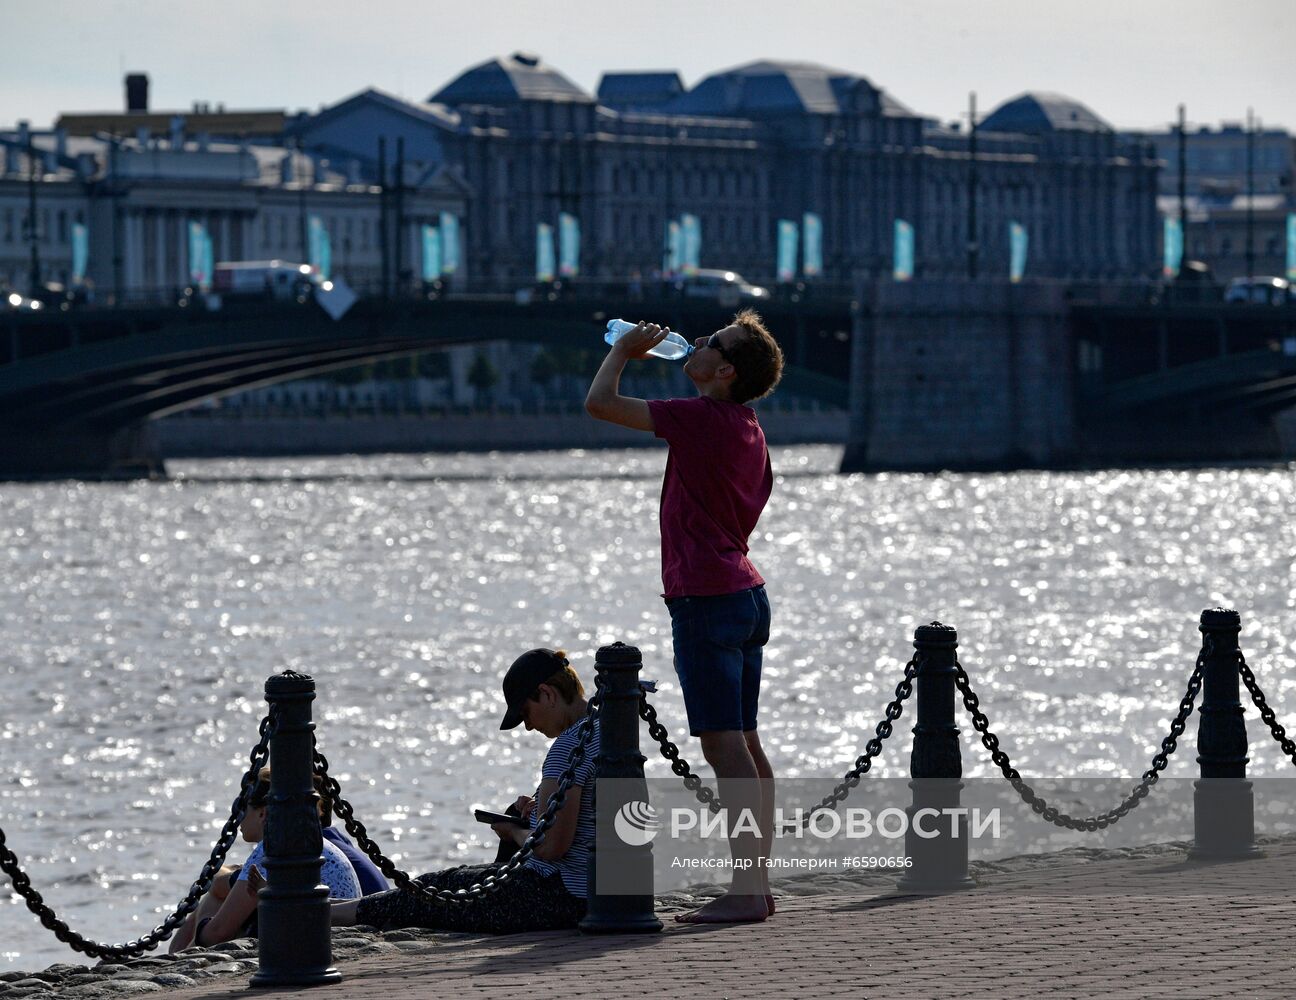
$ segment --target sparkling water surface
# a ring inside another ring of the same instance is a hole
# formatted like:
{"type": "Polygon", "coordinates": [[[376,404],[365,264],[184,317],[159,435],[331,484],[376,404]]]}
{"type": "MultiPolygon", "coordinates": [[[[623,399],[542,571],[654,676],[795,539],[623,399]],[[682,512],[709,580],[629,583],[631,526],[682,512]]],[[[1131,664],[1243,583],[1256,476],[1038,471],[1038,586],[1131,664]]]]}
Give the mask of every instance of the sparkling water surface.
{"type": "MultiPolygon", "coordinates": [[[[74,928],[102,940],[127,940],[149,930],[189,888],[225,819],[260,718],[265,677],[289,667],[315,676],[320,743],[362,821],[403,867],[416,871],[489,859],[496,838],[470,815],[473,803],[501,807],[534,787],[545,742],[538,733],[499,732],[501,673],[516,654],[535,645],[564,646],[587,681],[598,645],[620,639],[641,647],[663,722],[686,738],[660,587],[656,511],[664,451],[639,451],[173,462],[170,482],[0,484],[0,678],[0,826],[38,888],[74,928]]],[[[867,742],[903,671],[915,626],[936,618],[959,629],[961,658],[1003,743],[1025,776],[1139,776],[1164,735],[1200,646],[1200,610],[1221,603],[1241,610],[1246,655],[1289,730],[1296,727],[1296,468],[838,476],[838,447],[777,448],[775,493],[751,543],[775,608],[760,711],[763,739],[780,777],[824,777],[844,771],[867,742]]],[[[0,967],[34,969],[77,958],[37,923],[5,881],[0,882],[0,967]]],[[[1280,752],[1248,710],[1253,775],[1282,773],[1280,752]]],[[[911,705],[874,771],[892,777],[907,774],[911,705]]],[[[985,775],[991,766],[964,721],[964,774],[985,775]]],[[[1194,777],[1195,719],[1167,774],[1194,777]]],[[[649,774],[669,773],[655,756],[649,774]]]]}

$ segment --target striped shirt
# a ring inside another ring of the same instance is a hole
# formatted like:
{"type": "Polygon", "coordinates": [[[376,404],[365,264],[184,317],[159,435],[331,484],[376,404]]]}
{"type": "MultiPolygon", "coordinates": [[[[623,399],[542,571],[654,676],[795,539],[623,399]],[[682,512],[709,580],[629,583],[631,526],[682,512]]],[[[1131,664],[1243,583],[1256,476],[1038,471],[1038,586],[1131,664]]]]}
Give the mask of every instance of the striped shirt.
{"type": "MultiPolygon", "coordinates": [[[[581,787],[581,799],[576,827],[572,842],[565,855],[553,862],[545,862],[532,856],[525,864],[542,874],[560,873],[567,892],[580,899],[587,898],[587,867],[595,835],[594,783],[596,773],[596,759],[599,752],[599,722],[595,720],[593,733],[587,745],[584,757],[574,776],[573,787],[581,787]]],[[[583,718],[554,738],[542,765],[542,778],[560,779],[570,764],[583,724],[583,718]]],[[[548,806],[548,801],[541,802],[537,788],[536,806],[530,817],[531,830],[535,828],[548,806]]]]}

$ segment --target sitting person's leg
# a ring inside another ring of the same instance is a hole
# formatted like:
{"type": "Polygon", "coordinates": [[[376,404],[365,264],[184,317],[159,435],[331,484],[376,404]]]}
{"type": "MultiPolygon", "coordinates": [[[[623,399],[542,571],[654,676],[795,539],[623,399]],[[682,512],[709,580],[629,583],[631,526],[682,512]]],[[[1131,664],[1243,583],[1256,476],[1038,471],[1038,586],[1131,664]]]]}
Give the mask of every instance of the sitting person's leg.
{"type": "MultiPolygon", "coordinates": [[[[499,889],[465,903],[432,901],[416,893],[395,889],[333,906],[333,924],[355,923],[370,925],[386,930],[409,927],[498,934],[574,927],[585,912],[585,902],[568,893],[558,875],[542,875],[531,868],[519,868],[499,889]]],[[[495,866],[465,866],[420,876],[416,881],[430,888],[447,889],[466,888],[481,881],[495,866]]]]}
{"type": "MultiPolygon", "coordinates": [[[[204,894],[197,907],[185,920],[172,939],[168,951],[172,954],[189,947],[193,944],[196,927],[201,920],[212,917],[220,908],[227,892],[218,896],[213,885],[213,889],[204,894]]],[[[228,876],[223,880],[218,875],[218,881],[227,882],[228,876]]]]}

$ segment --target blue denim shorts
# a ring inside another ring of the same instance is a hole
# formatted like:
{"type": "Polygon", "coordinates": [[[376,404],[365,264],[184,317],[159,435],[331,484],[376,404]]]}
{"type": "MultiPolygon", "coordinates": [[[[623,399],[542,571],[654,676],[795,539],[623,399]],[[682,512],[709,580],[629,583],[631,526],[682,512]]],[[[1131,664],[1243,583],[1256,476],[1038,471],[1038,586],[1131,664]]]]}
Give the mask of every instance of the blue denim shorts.
{"type": "Polygon", "coordinates": [[[755,730],[762,663],[762,647],[768,642],[771,612],[764,585],[728,595],[666,599],[671,618],[676,673],[680,682],[691,733],[755,730]]]}

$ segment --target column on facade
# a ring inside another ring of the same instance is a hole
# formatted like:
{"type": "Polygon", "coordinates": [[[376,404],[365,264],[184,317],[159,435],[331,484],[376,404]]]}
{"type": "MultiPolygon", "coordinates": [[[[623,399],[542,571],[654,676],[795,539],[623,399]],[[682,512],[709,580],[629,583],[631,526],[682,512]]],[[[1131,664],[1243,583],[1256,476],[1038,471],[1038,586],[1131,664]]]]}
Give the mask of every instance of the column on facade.
{"type": "Polygon", "coordinates": [[[138,210],[123,212],[123,245],[125,294],[140,291],[144,283],[143,257],[144,245],[142,236],[143,224],[138,210]]]}
{"type": "Polygon", "coordinates": [[[167,211],[159,208],[151,221],[155,236],[155,257],[152,270],[153,277],[151,283],[155,289],[162,289],[168,286],[167,257],[167,211]]]}
{"type": "Polygon", "coordinates": [[[175,265],[173,273],[174,281],[181,287],[186,287],[190,281],[189,272],[190,263],[188,259],[188,221],[184,210],[178,210],[173,215],[171,229],[175,243],[176,249],[175,265]]]}
{"type": "Polygon", "coordinates": [[[230,260],[231,256],[230,252],[231,244],[230,237],[231,229],[229,212],[222,212],[219,217],[219,242],[215,250],[214,256],[218,259],[230,260]]]}

